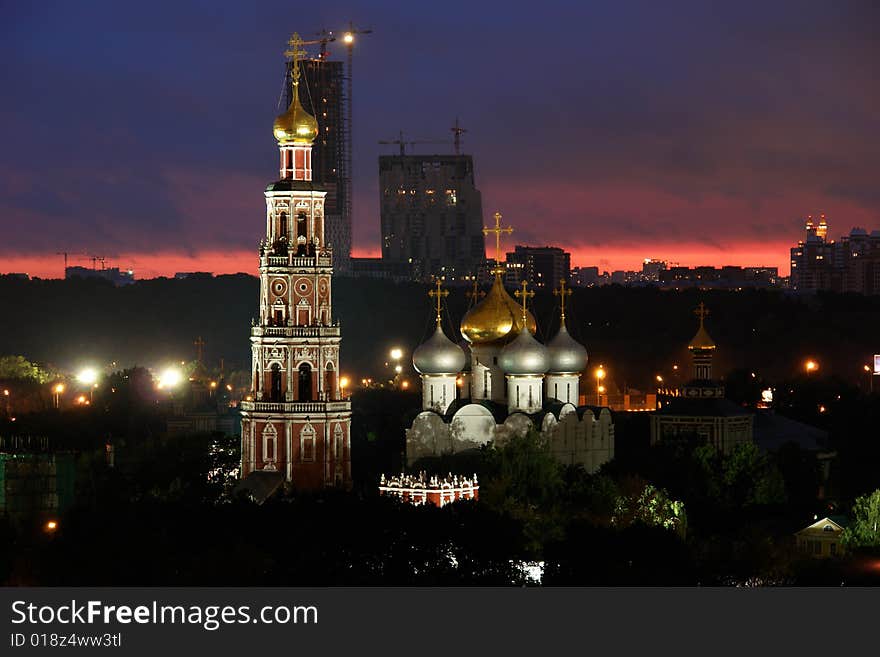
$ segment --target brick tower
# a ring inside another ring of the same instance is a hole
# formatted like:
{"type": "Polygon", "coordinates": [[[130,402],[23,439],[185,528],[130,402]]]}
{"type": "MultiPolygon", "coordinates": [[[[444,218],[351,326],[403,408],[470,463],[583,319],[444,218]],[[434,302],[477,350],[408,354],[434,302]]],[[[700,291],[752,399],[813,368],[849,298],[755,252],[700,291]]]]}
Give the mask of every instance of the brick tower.
{"type": "Polygon", "coordinates": [[[295,64],[289,67],[294,90],[288,110],[275,119],[273,130],[280,150],[280,179],[266,187],[266,233],[260,247],[260,320],[251,328],[252,370],[252,394],[242,404],[242,478],[257,472],[276,473],[286,483],[301,491],[331,486],[349,489],[351,482],[350,451],[351,406],[339,377],[341,332],[332,315],[332,293],[333,253],[324,238],[324,212],[326,192],[312,182],[311,149],[320,128],[315,117],[306,111],[299,100],[300,68],[296,63],[305,55],[299,35],[293,34],[287,54],[295,64]]]}

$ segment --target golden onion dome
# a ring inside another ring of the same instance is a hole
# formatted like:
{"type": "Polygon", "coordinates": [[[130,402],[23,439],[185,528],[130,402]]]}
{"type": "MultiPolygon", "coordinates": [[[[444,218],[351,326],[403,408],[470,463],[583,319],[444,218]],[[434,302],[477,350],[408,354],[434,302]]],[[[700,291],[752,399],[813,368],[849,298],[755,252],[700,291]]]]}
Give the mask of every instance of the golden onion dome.
{"type": "MultiPolygon", "coordinates": [[[[504,289],[500,276],[496,275],[494,283],[485,297],[465,314],[460,327],[461,334],[471,344],[505,343],[515,338],[522,328],[522,308],[504,289]]],[[[526,323],[530,332],[534,334],[537,328],[534,316],[527,311],[526,323]]]]}
{"type": "Polygon", "coordinates": [[[688,348],[691,350],[710,350],[716,348],[716,344],[709,335],[704,326],[701,320],[699,330],[689,343],[688,348]]]}
{"type": "Polygon", "coordinates": [[[273,133],[279,144],[311,144],[318,135],[319,129],[317,119],[306,111],[299,100],[298,85],[293,88],[293,99],[286,112],[276,117],[273,126],[273,133]]]}

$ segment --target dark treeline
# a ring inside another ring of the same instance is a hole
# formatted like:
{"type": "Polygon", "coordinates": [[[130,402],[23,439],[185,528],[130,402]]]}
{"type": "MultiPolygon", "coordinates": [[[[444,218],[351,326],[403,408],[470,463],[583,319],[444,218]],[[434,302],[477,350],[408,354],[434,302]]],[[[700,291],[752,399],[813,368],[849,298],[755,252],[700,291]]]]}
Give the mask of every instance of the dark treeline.
{"type": "MultiPolygon", "coordinates": [[[[662,291],[657,289],[609,287],[576,289],[569,303],[569,331],[588,346],[592,363],[605,363],[614,386],[648,387],[657,373],[670,373],[674,362],[686,373],[690,368],[685,346],[697,327],[692,309],[703,300],[712,312],[706,324],[718,344],[717,373],[723,375],[735,369],[758,370],[766,381],[789,379],[809,355],[819,360],[823,375],[833,374],[863,388],[869,381],[862,368],[878,348],[876,336],[880,330],[880,297],[828,294],[802,299],[776,291],[662,291]]],[[[138,364],[150,366],[195,357],[193,342],[198,335],[206,341],[205,359],[214,366],[223,358],[227,369],[249,369],[248,330],[257,313],[258,279],[243,275],[144,280],[120,289],[100,280],[17,280],[0,276],[0,301],[5,321],[0,324],[0,350],[66,369],[86,362],[117,362],[120,368],[138,364]]],[[[425,285],[337,277],[334,283],[334,314],[344,327],[343,366],[353,376],[381,376],[390,346],[394,344],[410,351],[429,334],[433,318],[425,285]]],[[[548,339],[557,331],[557,298],[546,291],[537,294],[533,307],[539,323],[539,338],[548,339]]],[[[449,295],[445,320],[447,331],[454,336],[469,300],[461,288],[449,295]]]]}

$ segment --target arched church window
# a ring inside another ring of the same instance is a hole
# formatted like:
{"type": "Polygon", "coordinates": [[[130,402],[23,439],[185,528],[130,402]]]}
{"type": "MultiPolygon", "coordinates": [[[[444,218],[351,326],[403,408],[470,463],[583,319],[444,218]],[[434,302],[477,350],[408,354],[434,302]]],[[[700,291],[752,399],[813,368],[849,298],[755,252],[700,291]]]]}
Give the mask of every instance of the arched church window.
{"type": "Polygon", "coordinates": [[[307,237],[307,214],[303,211],[299,211],[297,214],[297,223],[296,227],[297,233],[297,237],[307,237]]]}
{"type": "Polygon", "coordinates": [[[332,363],[327,363],[325,370],[325,393],[328,399],[336,399],[336,378],[332,363]]]}
{"type": "Polygon", "coordinates": [[[279,216],[279,237],[282,239],[286,239],[288,232],[288,216],[286,212],[282,211],[279,216]]]}
{"type": "Polygon", "coordinates": [[[272,402],[282,402],[282,375],[280,365],[276,363],[271,366],[270,397],[272,402]]]}
{"type": "Polygon", "coordinates": [[[299,395],[299,401],[310,401],[313,399],[312,392],[312,367],[307,363],[302,363],[298,369],[299,383],[298,387],[299,395]]]}

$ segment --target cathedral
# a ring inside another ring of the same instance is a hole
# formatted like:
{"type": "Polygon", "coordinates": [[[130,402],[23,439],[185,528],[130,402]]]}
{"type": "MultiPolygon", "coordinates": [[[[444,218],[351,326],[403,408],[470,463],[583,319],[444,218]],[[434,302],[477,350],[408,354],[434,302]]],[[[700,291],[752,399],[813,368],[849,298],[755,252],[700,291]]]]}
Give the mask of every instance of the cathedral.
{"type": "Polygon", "coordinates": [[[301,105],[299,90],[302,40],[294,33],[286,55],[294,60],[290,70],[293,91],[288,109],[274,120],[273,131],[280,153],[279,179],[266,187],[266,232],[259,249],[260,286],[259,317],[251,328],[252,373],[251,394],[242,403],[241,474],[246,489],[272,491],[283,484],[301,490],[328,487],[351,488],[350,445],[351,404],[344,394],[339,380],[341,331],[332,314],[333,247],[325,241],[324,207],[326,191],[312,180],[311,150],[319,129],[317,119],[301,105]]]}
{"type": "MultiPolygon", "coordinates": [[[[560,298],[560,330],[546,346],[535,339],[536,322],[526,303],[535,292],[528,292],[526,282],[515,294],[521,302],[513,299],[503,287],[501,268],[494,271],[494,281],[485,296],[469,309],[460,322],[460,332],[465,341],[464,347],[452,341],[444,332],[441,321],[442,300],[447,294],[439,281],[430,294],[435,303],[436,325],[432,336],[413,351],[413,365],[420,375],[422,386],[422,409],[406,432],[406,456],[409,467],[422,458],[466,451],[491,443],[501,445],[512,436],[525,434],[532,428],[546,438],[553,454],[562,464],[581,464],[591,473],[614,456],[614,429],[609,409],[579,405],[579,383],[587,362],[587,350],[573,339],[566,328],[565,299],[571,292],[562,280],[556,293],[560,298]]],[[[496,235],[496,262],[500,262],[500,234],[513,231],[510,227],[501,228],[501,214],[495,214],[495,227],[484,230],[496,235]]]]}

